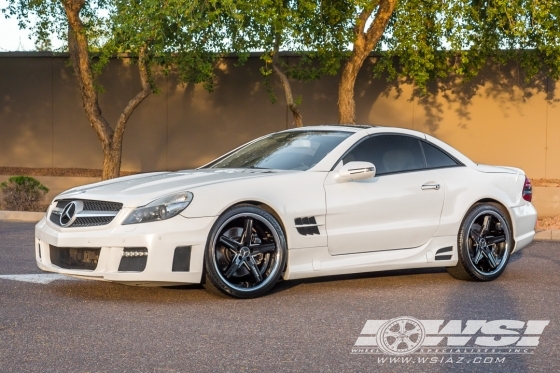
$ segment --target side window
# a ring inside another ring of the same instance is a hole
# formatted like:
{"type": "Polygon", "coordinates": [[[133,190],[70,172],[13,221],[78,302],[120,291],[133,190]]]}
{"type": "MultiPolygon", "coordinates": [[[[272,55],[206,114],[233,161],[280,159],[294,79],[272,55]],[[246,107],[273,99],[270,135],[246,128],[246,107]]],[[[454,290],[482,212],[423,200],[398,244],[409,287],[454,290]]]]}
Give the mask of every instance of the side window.
{"type": "Polygon", "coordinates": [[[391,173],[416,170],[426,168],[419,139],[413,137],[397,135],[378,135],[364,140],[348,153],[343,159],[344,164],[353,161],[364,161],[373,163],[376,167],[376,175],[391,173]]]}
{"type": "Polygon", "coordinates": [[[457,165],[457,162],[451,158],[445,153],[437,148],[427,143],[422,141],[422,145],[426,159],[426,161],[428,168],[435,168],[455,166],[457,165]]]}

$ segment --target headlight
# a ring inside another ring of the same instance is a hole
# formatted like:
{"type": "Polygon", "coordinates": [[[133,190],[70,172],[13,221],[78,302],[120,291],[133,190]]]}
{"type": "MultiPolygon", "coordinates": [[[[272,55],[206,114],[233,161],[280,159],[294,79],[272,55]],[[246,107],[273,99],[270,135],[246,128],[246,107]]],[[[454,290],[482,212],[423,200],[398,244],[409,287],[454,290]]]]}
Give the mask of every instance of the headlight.
{"type": "Polygon", "coordinates": [[[160,198],[148,204],[148,205],[136,208],[124,221],[122,224],[125,225],[165,220],[177,215],[185,209],[189,205],[193,198],[193,194],[190,192],[181,192],[160,198]]]}

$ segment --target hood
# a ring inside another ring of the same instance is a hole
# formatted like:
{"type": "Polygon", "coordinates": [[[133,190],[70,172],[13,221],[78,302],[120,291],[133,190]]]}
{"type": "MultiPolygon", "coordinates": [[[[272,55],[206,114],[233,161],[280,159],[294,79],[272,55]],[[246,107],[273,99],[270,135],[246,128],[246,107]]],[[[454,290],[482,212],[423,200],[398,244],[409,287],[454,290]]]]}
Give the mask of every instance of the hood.
{"type": "Polygon", "coordinates": [[[516,174],[520,174],[524,175],[524,174],[523,170],[514,167],[498,166],[487,165],[481,164],[476,164],[475,169],[481,172],[488,173],[503,173],[516,174]]]}
{"type": "Polygon", "coordinates": [[[55,199],[84,199],[110,201],[123,203],[125,207],[134,207],[141,206],[168,194],[181,191],[193,191],[197,188],[207,185],[251,178],[268,177],[281,174],[297,172],[297,171],[242,169],[203,169],[201,170],[189,170],[174,172],[160,172],[128,176],[73,188],[58,195],[55,199]]]}

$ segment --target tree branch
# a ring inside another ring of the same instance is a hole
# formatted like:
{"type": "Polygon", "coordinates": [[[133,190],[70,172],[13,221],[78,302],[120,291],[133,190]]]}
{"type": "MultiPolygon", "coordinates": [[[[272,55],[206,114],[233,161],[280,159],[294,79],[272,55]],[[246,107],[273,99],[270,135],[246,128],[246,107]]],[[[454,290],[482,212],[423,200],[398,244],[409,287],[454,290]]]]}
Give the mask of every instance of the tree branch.
{"type": "Polygon", "coordinates": [[[74,71],[77,77],[82,97],[82,103],[90,124],[94,129],[103,146],[107,146],[111,142],[113,131],[111,127],[102,115],[98,102],[98,96],[93,77],[89,55],[89,48],[83,24],[79,16],[79,14],[86,0],[61,0],[63,5],[69,22],[68,35],[68,43],[70,55],[74,71]]]}
{"type": "Polygon", "coordinates": [[[362,34],[364,31],[365,25],[373,10],[375,6],[374,6],[370,9],[365,9],[361,12],[356,21],[356,23],[354,27],[354,33],[357,35],[362,34]]]}
{"type": "Polygon", "coordinates": [[[151,92],[150,76],[149,65],[147,59],[147,46],[145,45],[141,47],[139,54],[138,63],[141,86],[141,90],[135,97],[130,100],[120,116],[114,131],[113,142],[120,143],[122,139],[128,120],[135,109],[151,92]]]}
{"type": "Polygon", "coordinates": [[[366,49],[368,54],[375,48],[380,39],[384,32],[396,6],[397,0],[381,0],[376,14],[374,19],[368,30],[366,32],[366,49]]]}
{"type": "Polygon", "coordinates": [[[292,113],[294,120],[294,125],[297,127],[303,127],[302,117],[298,107],[293,100],[293,96],[289,79],[279,66],[279,57],[280,35],[276,33],[275,39],[273,55],[272,60],[272,66],[274,71],[280,79],[285,95],[286,103],[288,107],[292,113]]]}

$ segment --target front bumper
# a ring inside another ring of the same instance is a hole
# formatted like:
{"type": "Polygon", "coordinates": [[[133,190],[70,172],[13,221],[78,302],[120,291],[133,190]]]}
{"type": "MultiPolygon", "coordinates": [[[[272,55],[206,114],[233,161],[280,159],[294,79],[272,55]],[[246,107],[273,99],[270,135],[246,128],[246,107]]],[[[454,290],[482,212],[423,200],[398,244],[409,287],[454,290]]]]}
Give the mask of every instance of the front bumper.
{"type": "Polygon", "coordinates": [[[60,228],[44,218],[35,226],[35,249],[37,265],[41,270],[79,277],[125,283],[133,285],[149,285],[158,286],[176,284],[191,284],[200,283],[203,269],[204,251],[208,234],[216,217],[188,218],[179,215],[168,220],[134,225],[124,225],[114,222],[106,226],[85,228],[60,228]],[[100,248],[97,264],[94,270],[75,268],[63,268],[51,262],[51,245],[60,248],[75,248],[79,249],[100,248]],[[146,248],[148,253],[145,268],[141,271],[124,271],[119,269],[125,248],[146,248]],[[184,268],[174,271],[173,265],[177,247],[186,247],[190,247],[190,263],[186,272],[184,268]]]}

